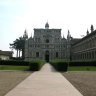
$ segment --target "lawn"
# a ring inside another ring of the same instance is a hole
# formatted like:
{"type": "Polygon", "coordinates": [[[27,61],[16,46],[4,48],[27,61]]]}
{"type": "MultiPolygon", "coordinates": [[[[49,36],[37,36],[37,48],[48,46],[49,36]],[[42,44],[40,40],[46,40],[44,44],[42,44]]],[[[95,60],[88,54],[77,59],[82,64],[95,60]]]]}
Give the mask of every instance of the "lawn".
{"type": "Polygon", "coordinates": [[[25,71],[29,70],[29,66],[18,66],[6,65],[0,65],[0,70],[16,70],[25,71]]]}
{"type": "Polygon", "coordinates": [[[96,67],[94,66],[72,66],[70,67],[69,65],[68,70],[69,71],[96,71],[96,67]]]}

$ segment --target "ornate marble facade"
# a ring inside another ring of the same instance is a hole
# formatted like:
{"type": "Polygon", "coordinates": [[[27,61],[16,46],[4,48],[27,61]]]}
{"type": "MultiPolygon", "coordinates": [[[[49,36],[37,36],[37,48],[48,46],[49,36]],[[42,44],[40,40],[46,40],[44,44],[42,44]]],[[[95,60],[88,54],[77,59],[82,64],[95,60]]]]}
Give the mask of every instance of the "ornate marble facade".
{"type": "Polygon", "coordinates": [[[67,50],[68,48],[67,49],[68,40],[63,37],[62,39],[61,34],[61,29],[49,29],[49,26],[48,21],[45,25],[45,28],[43,29],[39,28],[41,29],[35,28],[34,31],[34,36],[27,39],[25,43],[25,60],[39,60],[37,59],[42,60],[48,61],[53,60],[65,60],[69,58],[69,56],[67,55],[69,51],[67,50]]]}
{"type": "Polygon", "coordinates": [[[43,60],[47,61],[54,60],[64,60],[81,61],[92,61],[96,60],[96,29],[95,31],[92,24],[91,27],[91,32],[90,34],[88,30],[87,33],[87,35],[80,39],[78,38],[72,38],[69,32],[68,30],[68,32],[67,39],[61,37],[61,29],[51,29],[50,30],[49,25],[47,22],[45,25],[45,28],[41,29],[40,27],[39,29],[37,28],[34,29],[34,36],[29,38],[28,37],[26,31],[24,37],[27,38],[25,42],[25,60],[43,60]]]}

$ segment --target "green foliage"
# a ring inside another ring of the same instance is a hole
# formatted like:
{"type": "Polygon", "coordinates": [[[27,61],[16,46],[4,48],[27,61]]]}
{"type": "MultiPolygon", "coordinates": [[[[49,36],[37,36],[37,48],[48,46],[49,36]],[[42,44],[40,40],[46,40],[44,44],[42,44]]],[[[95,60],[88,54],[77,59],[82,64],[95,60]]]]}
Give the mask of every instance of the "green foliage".
{"type": "Polygon", "coordinates": [[[85,61],[79,62],[81,61],[75,62],[67,62],[58,60],[54,60],[54,61],[49,62],[54,66],[57,71],[67,71],[68,68],[68,71],[96,71],[96,61],[85,61]]]}
{"type": "Polygon", "coordinates": [[[10,65],[17,66],[15,65],[20,66],[29,66],[29,62],[25,61],[17,60],[0,60],[0,65],[10,65]]]}
{"type": "Polygon", "coordinates": [[[57,61],[52,61],[50,62],[53,67],[58,71],[62,71],[66,72],[68,68],[68,63],[63,61],[58,60],[60,61],[55,60],[57,61]]]}
{"type": "Polygon", "coordinates": [[[79,62],[75,61],[77,62],[69,62],[68,72],[69,71],[96,71],[96,61],[80,61],[82,62],[78,61],[79,62]]]}
{"type": "Polygon", "coordinates": [[[11,70],[12,69],[12,70],[18,70],[18,68],[21,68],[21,69],[24,68],[25,65],[25,70],[27,65],[27,68],[29,68],[28,70],[30,70],[30,71],[37,71],[40,70],[42,66],[44,65],[45,62],[44,61],[37,60],[37,61],[30,61],[30,62],[27,62],[27,61],[22,61],[20,60],[18,61],[18,60],[2,60],[0,62],[1,69],[0,70],[4,69],[3,70],[11,70]],[[17,66],[17,67],[16,66],[17,66]],[[16,69],[15,69],[16,68],[16,69]]]}
{"type": "Polygon", "coordinates": [[[96,67],[94,66],[70,66],[69,68],[68,66],[68,71],[96,71],[96,67]]]}
{"type": "Polygon", "coordinates": [[[74,62],[69,62],[69,66],[96,66],[96,61],[83,61],[79,62],[81,61],[77,62],[78,61],[74,62]]]}
{"type": "MultiPolygon", "coordinates": [[[[20,70],[18,69],[23,70],[27,70],[27,69],[31,71],[36,71],[40,70],[42,66],[43,66],[45,62],[40,60],[29,61],[15,60],[0,60],[0,70],[20,70]]],[[[86,61],[82,62],[66,62],[62,60],[53,60],[55,61],[50,61],[50,64],[54,66],[54,68],[58,71],[67,71],[68,68],[68,71],[85,71],[83,70],[88,71],[96,71],[96,61],[92,61],[88,62],[89,61],[84,62],[86,61]]]]}
{"type": "Polygon", "coordinates": [[[38,61],[30,61],[30,65],[29,63],[30,67],[29,70],[32,71],[39,71],[44,64],[46,62],[42,61],[36,60],[38,61]]]}
{"type": "Polygon", "coordinates": [[[11,49],[13,49],[17,50],[17,57],[19,57],[20,57],[20,51],[22,51],[22,59],[24,59],[24,54],[25,50],[24,52],[25,42],[25,38],[23,37],[19,37],[19,39],[17,39],[14,41],[12,42],[14,43],[9,44],[11,49]],[[18,56],[18,52],[19,52],[19,56],[18,56]]]}
{"type": "Polygon", "coordinates": [[[6,65],[0,65],[0,70],[14,70],[25,71],[29,70],[29,66],[18,66],[6,65]]]}
{"type": "Polygon", "coordinates": [[[66,62],[63,60],[50,60],[50,63],[54,63],[61,62],[66,62]]]}
{"type": "Polygon", "coordinates": [[[39,61],[38,59],[37,61],[30,61],[30,62],[27,62],[27,61],[22,61],[20,60],[18,61],[18,60],[2,60],[0,61],[0,70],[19,70],[20,69],[20,70],[24,70],[24,68],[26,69],[27,68],[27,70],[30,70],[30,71],[37,71],[40,70],[42,66],[44,65],[45,62],[44,61],[39,61]],[[25,67],[24,67],[25,66],[25,67]],[[23,68],[23,69],[22,69],[23,68]]]}

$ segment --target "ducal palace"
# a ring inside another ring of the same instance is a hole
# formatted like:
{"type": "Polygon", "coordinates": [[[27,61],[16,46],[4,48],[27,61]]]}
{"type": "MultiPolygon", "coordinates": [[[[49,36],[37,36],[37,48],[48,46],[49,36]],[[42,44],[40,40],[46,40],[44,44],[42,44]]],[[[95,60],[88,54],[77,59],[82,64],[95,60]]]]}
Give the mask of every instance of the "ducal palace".
{"type": "Polygon", "coordinates": [[[62,37],[61,34],[61,29],[50,29],[49,26],[48,21],[45,25],[45,28],[35,28],[34,31],[34,36],[29,38],[28,37],[27,32],[25,31],[23,36],[26,37],[25,46],[25,60],[44,60],[48,62],[48,61],[53,60],[70,60],[74,61],[79,60],[79,61],[84,60],[96,60],[96,32],[93,27],[93,25],[91,25],[91,32],[90,34],[88,30],[87,33],[87,35],[85,37],[81,38],[72,38],[69,31],[68,30],[67,38],[62,37]]]}

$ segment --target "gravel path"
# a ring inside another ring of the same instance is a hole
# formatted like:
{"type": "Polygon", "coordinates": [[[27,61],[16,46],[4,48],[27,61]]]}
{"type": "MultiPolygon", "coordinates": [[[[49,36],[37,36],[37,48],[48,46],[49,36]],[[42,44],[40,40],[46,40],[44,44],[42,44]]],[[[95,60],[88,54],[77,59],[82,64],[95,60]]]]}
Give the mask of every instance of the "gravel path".
{"type": "Polygon", "coordinates": [[[23,80],[31,74],[31,72],[17,71],[0,71],[0,96],[3,96],[12,89],[23,80]]]}
{"type": "Polygon", "coordinates": [[[65,72],[67,73],[62,73],[76,88],[85,96],[96,96],[96,72],[65,72]]]}

